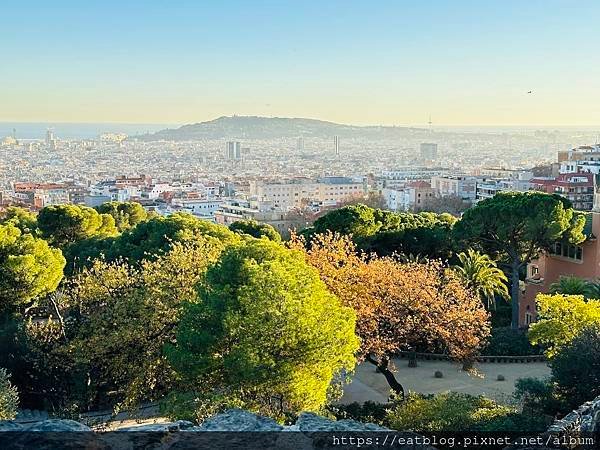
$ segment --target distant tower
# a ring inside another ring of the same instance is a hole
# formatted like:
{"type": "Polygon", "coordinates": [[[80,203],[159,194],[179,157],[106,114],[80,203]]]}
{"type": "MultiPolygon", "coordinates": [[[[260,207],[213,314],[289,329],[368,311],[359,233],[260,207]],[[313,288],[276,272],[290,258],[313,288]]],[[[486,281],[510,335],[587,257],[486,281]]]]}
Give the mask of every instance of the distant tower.
{"type": "Polygon", "coordinates": [[[242,154],[241,143],[238,141],[229,141],[226,143],[225,154],[225,158],[228,160],[242,160],[242,154]]]}
{"type": "Polygon", "coordinates": [[[46,132],[45,143],[49,146],[51,145],[53,140],[54,140],[54,134],[52,129],[50,128],[48,128],[46,132]]]}
{"type": "Polygon", "coordinates": [[[303,152],[305,147],[304,146],[304,139],[303,137],[299,137],[297,140],[297,144],[296,148],[298,152],[303,152]]]}
{"type": "Polygon", "coordinates": [[[334,148],[336,157],[339,157],[339,136],[335,135],[337,136],[334,136],[334,148]]]}
{"type": "Polygon", "coordinates": [[[429,119],[427,123],[428,123],[428,127],[430,132],[432,131],[432,122],[431,113],[429,116],[429,119]]]}
{"type": "Polygon", "coordinates": [[[438,150],[438,145],[435,143],[421,143],[420,145],[420,149],[421,159],[426,160],[434,160],[437,158],[438,150]]]}

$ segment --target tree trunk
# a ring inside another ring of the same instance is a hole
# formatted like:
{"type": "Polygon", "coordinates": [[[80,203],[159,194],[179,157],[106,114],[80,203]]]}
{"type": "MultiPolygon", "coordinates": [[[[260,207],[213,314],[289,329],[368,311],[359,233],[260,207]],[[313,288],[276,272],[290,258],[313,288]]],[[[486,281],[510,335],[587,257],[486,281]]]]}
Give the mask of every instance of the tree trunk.
{"type": "Polygon", "coordinates": [[[387,382],[390,387],[401,399],[405,399],[405,391],[403,386],[396,379],[393,373],[389,369],[389,357],[382,357],[379,361],[369,354],[366,358],[367,361],[375,365],[379,372],[385,376],[387,382]]]}
{"type": "Polygon", "coordinates": [[[520,294],[519,283],[519,277],[520,263],[517,261],[513,261],[511,265],[511,306],[512,314],[511,327],[515,330],[519,328],[519,298],[520,294]]]}

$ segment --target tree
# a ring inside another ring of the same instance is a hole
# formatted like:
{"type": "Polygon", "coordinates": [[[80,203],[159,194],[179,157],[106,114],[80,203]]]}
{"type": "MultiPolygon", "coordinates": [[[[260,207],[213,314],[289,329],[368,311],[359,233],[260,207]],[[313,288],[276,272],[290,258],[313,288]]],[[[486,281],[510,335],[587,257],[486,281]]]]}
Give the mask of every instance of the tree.
{"type": "Polygon", "coordinates": [[[265,237],[275,242],[281,242],[281,236],[275,228],[268,224],[258,222],[254,220],[241,220],[233,223],[229,226],[229,229],[237,233],[250,235],[251,236],[257,238],[265,237]]]}
{"type": "Polygon", "coordinates": [[[561,196],[535,192],[501,192],[495,196],[484,200],[466,211],[454,228],[457,238],[496,257],[510,269],[512,314],[512,327],[517,329],[519,318],[519,274],[526,264],[542,252],[549,250],[556,241],[562,240],[576,245],[584,240],[583,230],[585,219],[583,215],[575,213],[569,201],[561,196]]]}
{"type": "Polygon", "coordinates": [[[469,248],[466,253],[462,251],[458,256],[461,265],[455,267],[455,269],[467,287],[476,293],[488,310],[495,309],[496,304],[495,299],[497,295],[508,300],[509,297],[507,285],[508,280],[504,272],[497,267],[495,262],[487,255],[482,254],[469,248]]]}
{"type": "Polygon", "coordinates": [[[0,310],[13,311],[17,308],[29,305],[36,298],[48,294],[56,289],[63,276],[63,271],[66,262],[60,250],[51,248],[44,240],[34,237],[30,234],[24,234],[17,228],[11,225],[0,225],[0,310]]]}
{"type": "Polygon", "coordinates": [[[586,401],[592,400],[600,395],[600,322],[583,328],[569,343],[564,345],[550,362],[553,378],[557,386],[558,395],[567,401],[571,408],[576,408],[586,401]]]}
{"type": "Polygon", "coordinates": [[[375,365],[396,393],[404,396],[404,387],[396,379],[392,371],[391,360],[398,351],[416,350],[444,352],[458,360],[469,360],[484,343],[489,333],[488,314],[475,294],[466,288],[454,271],[444,268],[440,263],[435,261],[424,264],[411,262],[402,264],[391,258],[357,253],[355,246],[348,236],[330,234],[316,235],[308,246],[296,237],[289,245],[304,250],[307,261],[317,269],[330,291],[340,298],[345,305],[354,309],[357,316],[356,331],[361,340],[360,358],[375,365]]]}
{"type": "Polygon", "coordinates": [[[582,295],[552,295],[538,294],[536,300],[538,311],[538,321],[530,325],[529,338],[534,345],[542,345],[547,349],[546,354],[552,358],[559,352],[561,348],[570,342],[586,327],[600,323],[600,300],[594,300],[586,301],[582,295]]]}
{"type": "Polygon", "coordinates": [[[98,261],[75,276],[66,290],[61,309],[67,324],[66,334],[69,338],[62,351],[75,356],[76,365],[87,372],[86,402],[88,406],[97,405],[108,398],[129,407],[135,406],[143,400],[158,399],[172,389],[177,377],[164,356],[163,347],[166,343],[174,341],[183,303],[195,300],[197,286],[201,281],[207,267],[216,260],[225,247],[225,243],[200,238],[192,243],[175,243],[169,252],[151,261],[145,260],[135,266],[122,261],[110,263],[98,261]],[[109,397],[109,392],[116,392],[117,396],[109,397]]]}
{"type": "Polygon", "coordinates": [[[175,243],[192,243],[196,241],[202,243],[208,240],[215,245],[238,242],[241,237],[224,226],[214,224],[185,213],[177,213],[166,217],[159,216],[143,221],[116,237],[92,237],[69,246],[65,252],[70,272],[89,266],[98,258],[108,261],[126,260],[131,264],[137,264],[145,260],[152,260],[170,251],[175,243]]]}
{"type": "Polygon", "coordinates": [[[331,382],[335,376],[354,369],[358,340],[354,334],[355,316],[350,308],[343,307],[338,299],[328,291],[315,270],[306,264],[301,253],[267,240],[248,240],[225,251],[218,263],[207,270],[206,281],[200,287],[198,301],[186,303],[177,332],[176,344],[168,347],[168,358],[189,387],[193,386],[201,398],[222,398],[244,407],[278,417],[284,414],[319,410],[327,400],[331,382]]]}
{"type": "Polygon", "coordinates": [[[53,245],[57,247],[64,247],[77,241],[85,239],[94,236],[113,236],[117,234],[117,231],[113,217],[107,214],[100,214],[92,208],[70,204],[64,205],[49,206],[42,209],[38,216],[38,225],[44,237],[53,245]]]}
{"type": "Polygon", "coordinates": [[[17,207],[8,207],[6,211],[0,219],[0,225],[12,225],[20,229],[23,234],[31,234],[35,236],[39,233],[37,225],[37,219],[35,214],[25,209],[17,207]]]}
{"type": "Polygon", "coordinates": [[[10,382],[8,374],[4,368],[0,368],[0,420],[13,420],[16,416],[19,402],[18,393],[15,387],[10,382]]]}
{"type": "Polygon", "coordinates": [[[312,230],[313,233],[337,232],[341,234],[350,234],[357,238],[361,238],[371,236],[377,232],[381,227],[381,223],[376,220],[375,210],[363,204],[357,204],[343,207],[329,212],[315,221],[312,230]]]}
{"type": "Polygon", "coordinates": [[[116,227],[120,233],[135,226],[139,223],[147,220],[148,214],[141,204],[134,202],[107,202],[100,205],[95,208],[100,214],[108,214],[114,218],[116,227]]]}

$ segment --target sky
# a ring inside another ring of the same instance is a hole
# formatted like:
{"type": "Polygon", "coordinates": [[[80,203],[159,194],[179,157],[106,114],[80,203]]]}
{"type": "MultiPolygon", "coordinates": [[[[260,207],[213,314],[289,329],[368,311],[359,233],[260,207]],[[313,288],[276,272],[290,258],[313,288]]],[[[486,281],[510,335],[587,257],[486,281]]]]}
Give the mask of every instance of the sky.
{"type": "Polygon", "coordinates": [[[596,0],[484,0],[377,0],[221,0],[169,1],[147,0],[34,1],[20,0],[2,4],[0,35],[0,121],[61,122],[190,123],[232,114],[315,118],[350,124],[423,125],[430,119],[438,125],[600,126],[600,3],[596,0]]]}

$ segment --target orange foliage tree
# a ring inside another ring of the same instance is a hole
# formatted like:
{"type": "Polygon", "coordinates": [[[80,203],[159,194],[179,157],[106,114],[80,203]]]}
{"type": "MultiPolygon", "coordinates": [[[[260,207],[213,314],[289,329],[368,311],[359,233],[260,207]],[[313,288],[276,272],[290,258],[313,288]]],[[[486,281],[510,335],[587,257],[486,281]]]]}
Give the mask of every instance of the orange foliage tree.
{"type": "Polygon", "coordinates": [[[404,397],[404,387],[397,380],[392,370],[391,359],[398,351],[415,349],[442,352],[457,360],[466,361],[473,357],[488,337],[490,330],[488,316],[476,294],[467,289],[455,273],[435,260],[424,264],[414,262],[402,263],[393,258],[358,253],[350,237],[329,233],[315,236],[307,246],[301,237],[293,236],[290,242],[290,246],[304,251],[307,261],[317,269],[330,291],[339,297],[345,305],[353,308],[357,315],[356,333],[361,340],[360,357],[376,366],[396,394],[404,397]]]}

